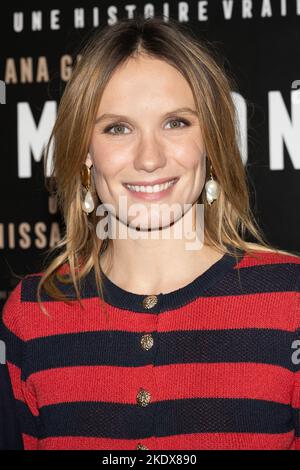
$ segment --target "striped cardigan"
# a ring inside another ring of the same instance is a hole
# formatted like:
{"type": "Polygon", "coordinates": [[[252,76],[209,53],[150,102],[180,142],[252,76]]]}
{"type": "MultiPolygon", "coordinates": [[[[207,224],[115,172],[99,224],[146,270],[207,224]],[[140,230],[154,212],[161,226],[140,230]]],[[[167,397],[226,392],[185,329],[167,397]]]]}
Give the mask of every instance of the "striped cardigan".
{"type": "MultiPolygon", "coordinates": [[[[51,299],[44,293],[42,297],[50,316],[43,315],[36,301],[36,287],[42,273],[28,274],[12,291],[4,306],[1,322],[1,339],[6,343],[6,361],[15,399],[25,449],[96,449],[117,450],[260,449],[300,449],[300,307],[299,303],[300,257],[258,251],[256,257],[242,252],[240,260],[227,254],[189,284],[175,291],[155,296],[138,295],[124,290],[103,274],[105,302],[110,316],[103,315],[101,300],[97,296],[93,269],[88,275],[81,288],[83,309],[75,299],[69,304],[51,299]]],[[[76,298],[72,286],[62,285],[62,290],[71,298],[76,298]]]]}

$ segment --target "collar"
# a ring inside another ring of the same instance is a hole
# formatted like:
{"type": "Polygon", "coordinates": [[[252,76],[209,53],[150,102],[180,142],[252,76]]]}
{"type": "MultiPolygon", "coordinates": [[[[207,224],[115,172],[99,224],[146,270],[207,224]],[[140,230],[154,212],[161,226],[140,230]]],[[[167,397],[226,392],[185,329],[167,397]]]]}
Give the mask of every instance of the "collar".
{"type": "MultiPolygon", "coordinates": [[[[187,285],[171,292],[158,294],[149,296],[136,294],[125,290],[115,284],[101,271],[101,275],[103,286],[104,299],[107,304],[122,309],[143,313],[159,313],[165,311],[179,308],[191,302],[201,296],[205,296],[206,291],[212,286],[223,278],[226,273],[236,268],[242,258],[244,257],[245,251],[240,249],[235,248],[234,252],[237,256],[226,253],[203,273],[198,276],[187,285]]],[[[93,276],[93,291],[96,292],[94,273],[93,268],[88,277],[93,276]]]]}

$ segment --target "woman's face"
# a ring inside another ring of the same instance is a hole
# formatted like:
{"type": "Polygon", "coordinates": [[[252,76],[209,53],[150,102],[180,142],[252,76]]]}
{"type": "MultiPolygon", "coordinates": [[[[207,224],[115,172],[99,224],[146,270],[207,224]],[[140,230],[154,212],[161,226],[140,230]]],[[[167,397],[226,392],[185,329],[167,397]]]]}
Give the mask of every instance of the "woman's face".
{"type": "Polygon", "coordinates": [[[104,90],[93,131],[86,163],[89,167],[93,163],[93,175],[98,195],[102,203],[113,206],[116,215],[122,222],[141,229],[165,227],[178,220],[188,209],[198,198],[202,191],[205,180],[205,150],[200,126],[191,89],[185,79],[175,68],[164,61],[139,55],[138,59],[131,58],[114,73],[104,90]],[[177,183],[164,190],[161,186],[155,187],[159,192],[150,193],[141,187],[160,179],[171,180],[175,178],[177,183]],[[125,182],[140,188],[127,188],[125,182]],[[191,108],[189,110],[176,111],[180,108],[191,108]],[[123,210],[120,212],[121,196],[123,210]],[[116,116],[103,116],[107,114],[116,116]]]}

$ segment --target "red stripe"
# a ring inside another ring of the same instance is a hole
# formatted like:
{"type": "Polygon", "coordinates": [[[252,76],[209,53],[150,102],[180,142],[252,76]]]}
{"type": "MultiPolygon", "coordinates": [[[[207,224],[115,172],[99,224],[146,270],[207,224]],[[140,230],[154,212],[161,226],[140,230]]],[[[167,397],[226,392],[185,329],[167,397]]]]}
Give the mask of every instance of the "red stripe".
{"type": "Polygon", "coordinates": [[[236,296],[199,298],[194,302],[187,305],[182,309],[173,311],[164,312],[159,318],[157,327],[158,331],[187,330],[206,330],[256,328],[264,328],[294,331],[295,327],[294,322],[294,313],[291,307],[295,305],[295,292],[285,292],[284,294],[280,293],[258,293],[243,295],[239,296],[238,303],[236,296]],[[283,315],[282,312],[287,312],[291,310],[291,315],[283,315]]]}
{"type": "Polygon", "coordinates": [[[294,437],[293,431],[287,433],[281,434],[235,433],[215,433],[195,434],[179,435],[161,438],[157,438],[157,449],[161,448],[166,449],[171,449],[218,450],[226,450],[235,449],[248,450],[271,449],[293,449],[294,443],[293,441],[294,437]]]}
{"type": "Polygon", "coordinates": [[[295,438],[294,445],[294,449],[296,450],[300,450],[300,437],[296,437],[298,438],[295,438]]]}
{"type": "MultiPolygon", "coordinates": [[[[295,408],[299,408],[299,411],[300,409],[300,370],[294,374],[294,381],[295,381],[293,393],[292,406],[295,408]]],[[[300,411],[299,412],[299,421],[300,419],[300,411]]],[[[299,422],[299,430],[300,428],[300,420],[299,422]]]]}
{"type": "Polygon", "coordinates": [[[8,361],[7,360],[7,365],[12,386],[14,397],[19,400],[24,401],[21,384],[21,371],[19,367],[8,361]]]}
{"type": "Polygon", "coordinates": [[[239,262],[235,269],[253,266],[257,266],[266,264],[280,264],[289,263],[300,264],[300,257],[293,255],[289,255],[259,251],[254,255],[258,257],[257,258],[249,254],[245,254],[244,258],[239,262]]]}
{"type": "Polygon", "coordinates": [[[66,449],[73,450],[136,450],[136,446],[140,443],[146,446],[150,450],[229,450],[233,449],[250,450],[268,449],[281,450],[295,450],[295,442],[292,431],[284,434],[264,434],[242,433],[214,433],[192,434],[183,434],[158,438],[154,437],[128,440],[118,439],[97,438],[83,437],[73,437],[71,436],[47,438],[39,441],[39,450],[62,450],[66,449]]]}
{"type": "Polygon", "coordinates": [[[39,413],[36,399],[34,394],[35,392],[34,390],[30,390],[30,382],[25,382],[21,380],[21,373],[19,368],[14,364],[7,361],[8,368],[13,390],[14,397],[19,400],[26,403],[26,404],[33,415],[38,416],[39,413]]]}
{"type": "MultiPolygon", "coordinates": [[[[51,318],[44,315],[39,309],[36,303],[30,302],[22,305],[26,311],[26,322],[24,322],[22,333],[27,340],[59,334],[63,334],[93,331],[119,330],[129,332],[150,332],[157,328],[157,331],[226,329],[237,328],[267,328],[291,331],[295,329],[292,307],[295,303],[295,292],[290,292],[278,293],[254,293],[240,296],[238,302],[238,312],[244,312],[237,317],[237,296],[214,297],[208,298],[201,297],[181,308],[164,312],[158,317],[157,314],[139,313],[123,310],[107,305],[109,323],[100,307],[98,299],[82,299],[86,308],[82,311],[79,305],[75,304],[71,307],[64,306],[59,302],[51,304],[51,318]],[[292,315],[285,315],[281,313],[290,311],[292,315]]],[[[11,329],[14,333],[14,325],[10,325],[11,329]]],[[[47,301],[44,305],[47,309],[47,301]]]]}
{"type": "Polygon", "coordinates": [[[27,434],[23,433],[22,434],[24,449],[25,450],[38,450],[38,443],[39,443],[38,439],[31,436],[27,434]]]}
{"type": "Polygon", "coordinates": [[[137,391],[142,387],[151,392],[151,401],[199,397],[245,398],[267,400],[287,404],[291,402],[291,392],[293,384],[293,374],[286,369],[266,364],[246,363],[226,363],[196,364],[177,364],[164,366],[124,367],[96,366],[68,367],[46,370],[30,375],[29,382],[34,390],[35,389],[39,397],[39,406],[55,404],[62,402],[91,401],[96,401],[135,404],[137,391]]]}

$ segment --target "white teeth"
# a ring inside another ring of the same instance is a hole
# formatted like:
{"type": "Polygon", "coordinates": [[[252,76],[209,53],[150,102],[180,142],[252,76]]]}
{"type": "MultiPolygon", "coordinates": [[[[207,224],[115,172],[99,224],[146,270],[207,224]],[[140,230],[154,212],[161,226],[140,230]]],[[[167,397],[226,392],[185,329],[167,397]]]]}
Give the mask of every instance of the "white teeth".
{"type": "Polygon", "coordinates": [[[154,193],[162,191],[166,189],[172,185],[177,180],[173,180],[168,182],[167,183],[158,185],[158,184],[153,186],[149,185],[145,186],[138,186],[126,185],[129,189],[137,192],[154,193]]]}

